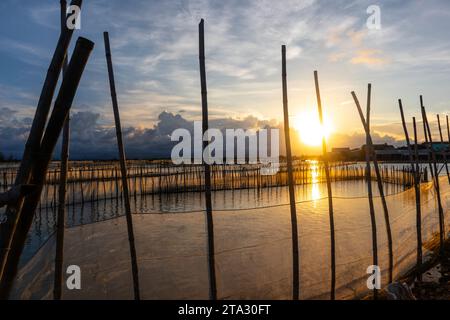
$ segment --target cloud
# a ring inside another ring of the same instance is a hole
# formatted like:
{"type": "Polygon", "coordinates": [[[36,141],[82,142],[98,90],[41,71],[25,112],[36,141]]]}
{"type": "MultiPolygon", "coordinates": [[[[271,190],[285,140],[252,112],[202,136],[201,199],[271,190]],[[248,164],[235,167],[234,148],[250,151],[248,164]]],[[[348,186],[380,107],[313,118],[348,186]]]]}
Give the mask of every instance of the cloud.
{"type": "Polygon", "coordinates": [[[383,65],[387,63],[386,59],[381,56],[382,52],[379,50],[374,50],[366,49],[364,50],[360,50],[358,51],[356,56],[351,59],[351,63],[354,64],[362,64],[371,66],[372,65],[383,65]]]}

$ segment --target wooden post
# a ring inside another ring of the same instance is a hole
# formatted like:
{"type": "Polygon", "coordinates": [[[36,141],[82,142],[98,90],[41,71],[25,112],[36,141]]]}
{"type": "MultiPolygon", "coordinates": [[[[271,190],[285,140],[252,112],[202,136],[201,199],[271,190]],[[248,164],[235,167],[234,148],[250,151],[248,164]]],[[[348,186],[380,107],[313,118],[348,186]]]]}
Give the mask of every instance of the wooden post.
{"type": "MultiPolygon", "coordinates": [[[[414,159],[413,154],[410,143],[410,139],[406,124],[402,103],[401,99],[398,100],[402,123],[408,150],[409,159],[411,167],[411,171],[413,175],[414,179],[414,183],[416,206],[416,222],[417,250],[417,258],[416,267],[419,271],[422,264],[422,247],[421,216],[420,183],[420,173],[418,170],[417,147],[417,136],[415,118],[413,118],[414,135],[415,149],[416,163],[414,163],[414,159]]],[[[421,280],[421,274],[422,273],[418,272],[418,279],[421,280]]]]}
{"type": "MultiPolygon", "coordinates": [[[[66,120],[63,131],[63,135],[61,151],[61,163],[60,174],[59,195],[59,199],[57,219],[56,242],[55,262],[54,279],[54,288],[53,290],[54,300],[60,300],[62,295],[62,287],[63,277],[62,273],[63,265],[64,243],[65,213],[67,180],[68,164],[69,150],[70,128],[70,114],[66,120]]],[[[66,16],[67,4],[66,0],[60,0],[61,18],[61,33],[64,30],[66,22],[66,16]]],[[[67,53],[63,65],[63,77],[67,70],[67,53]]]]}
{"type": "Polygon", "coordinates": [[[434,171],[434,185],[436,193],[438,205],[439,223],[440,254],[443,254],[444,252],[445,226],[443,209],[442,204],[440,192],[439,173],[437,167],[436,155],[433,148],[433,142],[429,125],[427,118],[422,96],[420,96],[421,111],[425,129],[425,134],[428,138],[429,144],[427,144],[429,152],[431,153],[432,165],[431,171],[434,171]]]}
{"type": "MultiPolygon", "coordinates": [[[[46,76],[28,138],[25,147],[20,166],[16,177],[15,184],[17,186],[29,184],[31,178],[30,176],[37,153],[38,154],[54,93],[57,85],[59,74],[66,56],[66,52],[73,34],[73,30],[66,27],[60,35],[55,51],[46,76]]],[[[8,206],[5,212],[6,221],[0,225],[0,281],[2,278],[6,261],[10,251],[12,239],[20,219],[20,214],[23,201],[22,196],[16,204],[8,206]]],[[[73,0],[70,4],[81,7],[82,0],[73,0]]]]}
{"type": "MultiPolygon", "coordinates": [[[[326,138],[323,134],[322,139],[323,159],[325,170],[327,189],[328,199],[329,215],[330,225],[331,257],[331,290],[330,294],[331,300],[335,300],[336,273],[335,242],[335,235],[334,218],[333,205],[332,192],[330,178],[330,173],[328,161],[326,138]]],[[[319,118],[322,128],[324,124],[320,92],[319,86],[318,75],[317,71],[314,71],[315,86],[316,90],[316,95],[318,107],[319,118]]]]}
{"type": "Polygon", "coordinates": [[[447,129],[448,141],[448,145],[450,148],[450,133],[449,118],[447,114],[446,117],[446,125],[447,129]]]}
{"type": "MultiPolygon", "coordinates": [[[[374,165],[374,169],[376,174],[378,188],[382,203],[384,214],[386,229],[388,243],[389,261],[389,283],[391,283],[393,279],[393,251],[392,236],[390,224],[389,214],[383,188],[382,179],[379,169],[378,163],[375,150],[373,148],[373,142],[370,133],[370,129],[367,125],[358,100],[355,93],[351,92],[356,105],[365,131],[368,138],[368,146],[370,149],[374,165]]],[[[371,86],[369,83],[368,100],[368,104],[370,104],[371,95],[371,86]]]]}
{"type": "Polygon", "coordinates": [[[287,85],[286,56],[286,46],[282,44],[282,80],[283,102],[284,124],[286,151],[288,182],[290,205],[292,235],[293,271],[293,300],[299,300],[299,256],[298,233],[297,217],[296,208],[293,172],[292,157],[290,137],[289,116],[288,108],[287,85]]]}
{"type": "MultiPolygon", "coordinates": [[[[378,255],[377,234],[377,230],[376,219],[373,200],[373,195],[371,175],[371,148],[369,142],[369,136],[366,132],[366,146],[365,150],[366,170],[366,179],[368,187],[368,191],[369,211],[371,220],[372,240],[372,256],[373,265],[378,265],[378,255]]],[[[369,84],[368,89],[366,111],[366,123],[370,133],[370,117],[371,109],[370,111],[371,84],[369,84]]],[[[373,299],[376,300],[378,299],[378,291],[375,287],[373,290],[373,299]]]]}
{"type": "Polygon", "coordinates": [[[80,37],[77,42],[65,76],[63,80],[50,118],[42,141],[41,146],[33,167],[32,176],[32,184],[36,185],[36,190],[26,198],[20,213],[20,217],[11,244],[11,249],[7,258],[1,283],[0,284],[0,299],[5,299],[8,297],[17,269],[20,257],[24,247],[27,235],[31,227],[36,208],[37,208],[45,182],[49,164],[50,164],[54,149],[70,110],[78,85],[87,62],[94,45],[94,43],[84,38],[80,37]]]}
{"type": "MultiPolygon", "coordinates": [[[[446,171],[447,177],[450,185],[450,177],[448,165],[446,153],[446,150],[443,149],[441,154],[442,154],[443,159],[446,171]]],[[[444,144],[444,141],[441,126],[439,114],[437,114],[437,119],[439,131],[441,144],[444,144]]]]}
{"type": "Polygon", "coordinates": [[[125,152],[122,137],[122,131],[119,110],[116,91],[110,46],[109,37],[108,32],[104,32],[104,39],[105,51],[107,63],[111,96],[115,122],[116,133],[119,152],[122,184],[126,214],[126,218],[128,235],[130,251],[132,271],[133,280],[134,296],[135,300],[140,300],[139,280],[138,271],[138,265],[136,253],[131,209],[129,196],[128,181],[125,152]]]}
{"type": "MultiPolygon", "coordinates": [[[[213,300],[217,300],[217,293],[215,269],[215,257],[214,234],[214,230],[212,210],[211,191],[211,173],[209,164],[205,160],[203,154],[202,154],[205,176],[205,189],[206,211],[208,238],[209,273],[210,287],[210,298],[213,300]]],[[[202,110],[202,131],[203,137],[208,129],[208,113],[207,90],[206,76],[205,57],[204,30],[204,21],[202,18],[199,24],[199,58],[200,74],[201,88],[202,110]]],[[[203,140],[203,151],[208,143],[208,141],[203,140]]]]}

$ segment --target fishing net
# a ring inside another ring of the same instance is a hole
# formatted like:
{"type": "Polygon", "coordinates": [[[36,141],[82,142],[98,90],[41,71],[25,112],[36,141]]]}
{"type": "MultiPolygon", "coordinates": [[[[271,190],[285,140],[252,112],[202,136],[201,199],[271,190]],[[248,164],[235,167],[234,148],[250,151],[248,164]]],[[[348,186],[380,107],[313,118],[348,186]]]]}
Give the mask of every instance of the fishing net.
{"type": "MultiPolygon", "coordinates": [[[[217,292],[219,299],[290,299],[292,295],[292,258],[290,205],[267,206],[261,208],[213,210],[215,235],[217,292]]],[[[139,271],[141,295],[142,299],[209,299],[209,287],[206,221],[204,210],[180,213],[150,212],[133,215],[139,271]]],[[[133,299],[133,290],[126,222],[122,215],[97,222],[67,228],[65,233],[64,266],[77,265],[81,268],[81,290],[69,290],[63,285],[63,299],[133,299]]],[[[368,266],[372,265],[372,242],[370,217],[367,197],[344,198],[336,196],[333,200],[335,219],[336,245],[336,299],[358,298],[370,292],[366,284],[368,266]]],[[[330,234],[327,198],[297,202],[300,254],[300,299],[328,299],[330,294],[331,269],[330,264],[330,234]]],[[[414,189],[386,196],[392,230],[394,262],[394,278],[399,277],[416,264],[416,213],[414,189]]],[[[52,299],[55,236],[51,236],[21,269],[16,280],[12,297],[18,299],[52,299]]],[[[438,215],[436,194],[432,183],[423,183],[420,187],[422,211],[422,229],[424,257],[428,256],[438,233],[438,215]]],[[[388,282],[388,249],[384,218],[380,197],[374,197],[376,215],[379,263],[382,273],[382,285],[388,282]]],[[[450,189],[446,177],[441,177],[441,195],[446,221],[449,221],[450,189]]]]}

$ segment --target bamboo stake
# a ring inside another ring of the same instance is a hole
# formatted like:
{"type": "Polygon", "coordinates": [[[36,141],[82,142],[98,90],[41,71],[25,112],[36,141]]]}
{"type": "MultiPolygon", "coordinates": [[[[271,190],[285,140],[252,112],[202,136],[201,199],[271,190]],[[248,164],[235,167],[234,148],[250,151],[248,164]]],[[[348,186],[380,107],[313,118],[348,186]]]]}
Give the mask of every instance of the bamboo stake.
{"type": "MultiPolygon", "coordinates": [[[[57,220],[56,243],[55,263],[54,280],[54,287],[53,292],[54,296],[54,300],[60,300],[62,295],[62,286],[63,278],[62,273],[63,265],[64,243],[65,213],[67,180],[68,164],[69,150],[70,128],[70,114],[66,120],[63,131],[63,135],[61,153],[60,183],[59,188],[59,200],[57,220]]],[[[66,16],[67,4],[66,0],[60,0],[61,18],[61,33],[64,30],[66,22],[66,16]]],[[[63,78],[67,70],[67,53],[63,63],[63,78]]]]}
{"type": "Polygon", "coordinates": [[[104,39],[105,51],[107,63],[111,96],[115,122],[116,133],[120,159],[120,164],[122,184],[124,199],[125,210],[130,251],[132,271],[133,280],[134,296],[135,300],[140,300],[139,278],[138,271],[138,265],[135,244],[132,216],[129,196],[128,179],[126,162],[126,158],[122,136],[122,130],[118,104],[115,83],[111,52],[108,32],[104,32],[104,39]]]}
{"type": "Polygon", "coordinates": [[[439,231],[440,249],[440,253],[443,254],[444,252],[445,229],[444,220],[444,216],[441,198],[440,191],[439,175],[437,167],[436,155],[433,148],[433,142],[429,125],[425,109],[423,102],[423,98],[424,97],[420,96],[420,100],[422,116],[425,128],[426,128],[425,135],[428,136],[429,143],[428,148],[431,153],[432,168],[431,171],[434,171],[434,185],[436,193],[438,205],[439,223],[439,231]]]}
{"type": "MultiPolygon", "coordinates": [[[[328,162],[327,149],[326,138],[323,134],[322,139],[323,159],[325,170],[326,179],[327,187],[328,201],[329,213],[330,227],[331,255],[331,293],[330,291],[331,300],[335,300],[336,273],[335,235],[334,218],[333,205],[332,192],[330,178],[330,172],[328,162]]],[[[314,71],[314,76],[319,117],[322,128],[324,124],[323,117],[322,106],[319,86],[318,75],[317,71],[314,71]]]]}
{"type": "Polygon", "coordinates": [[[446,117],[446,124],[447,130],[448,140],[448,144],[450,147],[450,133],[449,118],[447,114],[446,117]]]}
{"type": "MultiPolygon", "coordinates": [[[[418,263],[422,264],[422,228],[421,226],[422,222],[420,206],[420,190],[418,187],[419,191],[419,197],[416,196],[416,206],[418,201],[419,210],[416,218],[417,236],[418,248],[418,254],[417,259],[418,263]]],[[[418,138],[416,124],[416,119],[417,118],[413,117],[414,139],[415,146],[414,149],[415,156],[416,174],[415,176],[417,180],[417,184],[419,185],[421,176],[420,171],[419,161],[418,148],[418,138]]],[[[418,277],[419,282],[422,278],[422,275],[419,272],[418,277]]]]}
{"type": "MultiPolygon", "coordinates": [[[[17,186],[29,184],[31,178],[30,176],[36,155],[38,154],[50,108],[58,80],[59,74],[65,58],[67,49],[74,31],[66,27],[60,35],[59,39],[42,88],[36,111],[25,147],[20,166],[16,177],[15,184],[17,186]]],[[[0,225],[0,280],[2,279],[5,265],[9,254],[13,237],[21,216],[20,215],[23,202],[22,196],[16,204],[8,206],[5,212],[6,221],[0,225]]],[[[73,0],[70,5],[75,5],[81,8],[82,0],[73,0]]]]}
{"type": "MultiPolygon", "coordinates": [[[[388,242],[389,260],[389,283],[391,283],[393,279],[393,251],[392,236],[390,224],[389,214],[383,188],[382,182],[382,178],[380,172],[375,150],[373,148],[373,142],[370,133],[370,129],[365,121],[360,105],[355,93],[351,92],[356,105],[364,128],[368,137],[369,146],[370,148],[377,180],[377,184],[381,198],[385,221],[387,237],[388,242]]],[[[370,101],[370,95],[369,95],[367,100],[370,101]]],[[[369,89],[368,94],[372,93],[369,89]]],[[[370,83],[369,85],[370,89],[371,87],[370,83]]]]}
{"type": "Polygon", "coordinates": [[[289,116],[288,108],[287,85],[286,56],[286,46],[282,44],[282,80],[283,102],[284,123],[285,139],[286,149],[287,171],[289,191],[290,207],[291,218],[292,238],[293,268],[293,300],[299,300],[299,255],[298,232],[297,217],[294,185],[293,172],[292,157],[290,137],[289,116]]]}
{"type": "MultiPolygon", "coordinates": [[[[368,191],[369,211],[371,220],[372,240],[372,245],[373,265],[378,265],[378,254],[377,233],[377,229],[375,212],[373,200],[373,195],[371,175],[371,166],[370,161],[371,150],[369,142],[369,136],[366,132],[366,146],[365,150],[366,170],[366,178],[368,187],[368,191]]],[[[369,84],[368,89],[366,109],[366,121],[369,132],[370,132],[370,111],[371,84],[369,84]]],[[[374,286],[373,293],[373,299],[376,300],[378,299],[378,291],[374,286]]]]}
{"type": "MultiPolygon", "coordinates": [[[[422,252],[421,211],[420,188],[420,173],[418,170],[417,147],[417,136],[416,129],[415,118],[413,118],[414,135],[415,148],[416,160],[416,165],[415,167],[413,154],[410,143],[410,139],[406,123],[401,99],[398,100],[402,123],[408,150],[410,164],[414,179],[415,198],[416,206],[416,220],[417,252],[417,256],[416,269],[419,270],[422,264],[422,252]]],[[[421,280],[421,275],[418,271],[418,279],[421,280]]]]}
{"type": "Polygon", "coordinates": [[[32,177],[32,184],[36,185],[36,190],[25,199],[21,212],[21,218],[17,226],[11,245],[11,250],[5,265],[3,277],[0,286],[0,299],[5,299],[8,297],[17,269],[20,257],[24,247],[27,235],[31,227],[34,215],[37,207],[40,201],[41,194],[44,186],[49,165],[52,157],[55,146],[69,112],[84,69],[94,45],[91,41],[80,37],[77,42],[65,76],[63,80],[50,118],[41,144],[40,150],[33,166],[32,177]]]}
{"type": "MultiPolygon", "coordinates": [[[[442,156],[444,161],[444,165],[446,170],[447,177],[450,185],[450,177],[448,165],[447,159],[446,152],[445,150],[442,150],[442,156]]],[[[444,144],[444,141],[441,126],[439,114],[437,114],[437,118],[439,131],[441,144],[444,144]]]]}
{"type": "MultiPolygon", "coordinates": [[[[210,298],[217,301],[216,271],[215,273],[215,256],[214,233],[214,228],[212,211],[211,190],[211,173],[209,164],[205,162],[204,156],[202,156],[205,176],[205,190],[206,212],[208,239],[208,254],[210,290],[210,298]]],[[[200,75],[201,89],[202,111],[202,131],[203,137],[208,129],[208,113],[207,90],[206,76],[205,57],[204,28],[204,21],[202,18],[199,24],[199,57],[200,75]]],[[[203,151],[209,142],[203,139],[203,151]]]]}

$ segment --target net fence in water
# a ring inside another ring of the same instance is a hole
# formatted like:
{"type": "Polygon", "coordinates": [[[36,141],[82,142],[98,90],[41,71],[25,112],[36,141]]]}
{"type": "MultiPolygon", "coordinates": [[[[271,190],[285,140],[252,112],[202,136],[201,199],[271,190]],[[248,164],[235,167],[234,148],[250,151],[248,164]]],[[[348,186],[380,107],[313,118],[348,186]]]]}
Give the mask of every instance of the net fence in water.
{"type": "MultiPolygon", "coordinates": [[[[292,295],[292,261],[290,211],[289,204],[251,209],[213,211],[216,253],[215,257],[218,299],[290,299],[292,295]]],[[[134,214],[134,223],[141,292],[142,299],[209,299],[209,289],[206,220],[204,210],[178,214],[134,214]]],[[[64,286],[63,299],[133,299],[133,293],[127,230],[124,216],[113,219],[66,229],[65,238],[65,266],[78,265],[81,269],[81,290],[69,290],[64,286]]],[[[357,198],[334,198],[336,243],[336,299],[358,298],[368,293],[366,269],[372,264],[372,246],[370,218],[367,197],[357,198]]],[[[297,206],[300,252],[300,299],[328,299],[330,290],[330,236],[327,198],[300,202],[297,206]]],[[[416,261],[416,214],[414,188],[386,197],[390,215],[393,242],[394,264],[394,278],[398,277],[414,266],[416,261]]],[[[55,240],[52,236],[21,270],[17,278],[12,297],[22,299],[52,299],[55,240]]],[[[422,183],[421,190],[423,250],[425,255],[429,253],[439,229],[436,195],[432,183],[422,183]]],[[[388,256],[386,232],[380,198],[374,200],[376,213],[379,263],[382,271],[382,284],[388,284],[388,256]]],[[[450,188],[445,177],[441,177],[441,197],[447,222],[450,203],[450,188]]]]}

